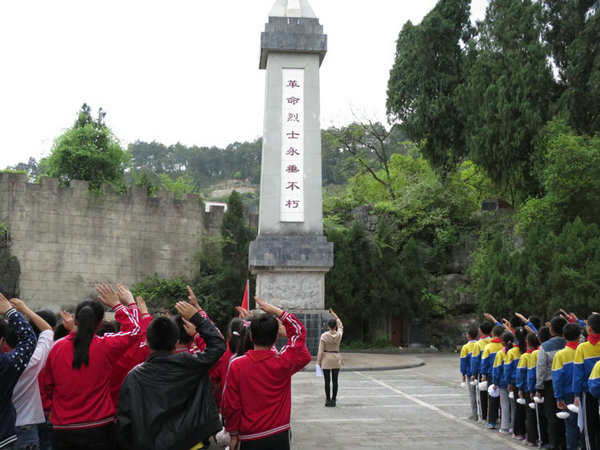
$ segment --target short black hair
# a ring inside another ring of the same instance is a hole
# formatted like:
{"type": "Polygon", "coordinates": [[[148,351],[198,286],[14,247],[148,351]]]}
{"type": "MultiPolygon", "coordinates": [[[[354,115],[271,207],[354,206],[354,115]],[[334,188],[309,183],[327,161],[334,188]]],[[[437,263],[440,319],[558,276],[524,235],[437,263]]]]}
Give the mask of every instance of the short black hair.
{"type": "Polygon", "coordinates": [[[547,341],[551,338],[550,328],[546,326],[542,326],[538,331],[538,340],[542,343],[546,342],[547,341]]]}
{"type": "Polygon", "coordinates": [[[564,326],[562,332],[564,338],[568,341],[578,341],[581,334],[581,326],[577,323],[569,323],[564,326]]]}
{"type": "Polygon", "coordinates": [[[331,329],[336,329],[337,327],[337,323],[336,319],[332,319],[334,318],[328,320],[328,327],[331,329]]]}
{"type": "MultiPolygon", "coordinates": [[[[51,326],[50,327],[54,330],[56,326],[57,322],[57,317],[55,313],[48,309],[44,309],[34,312],[51,326]]],[[[40,337],[39,336],[41,332],[34,322],[30,320],[30,324],[36,336],[40,337]]]]}
{"type": "Polygon", "coordinates": [[[509,322],[510,322],[512,328],[515,329],[519,327],[523,327],[524,325],[523,320],[517,316],[515,315],[514,315],[510,318],[509,322]]]}
{"type": "Polygon", "coordinates": [[[70,333],[65,327],[63,323],[59,323],[61,324],[58,324],[54,332],[54,335],[53,340],[56,341],[66,336],[70,333]]]}
{"type": "Polygon", "coordinates": [[[157,350],[172,351],[175,349],[175,345],[179,338],[179,331],[175,322],[171,319],[163,316],[155,317],[147,328],[146,339],[151,350],[157,350]]]}
{"type": "Polygon", "coordinates": [[[471,325],[467,330],[467,335],[472,339],[476,339],[478,335],[478,327],[475,325],[471,325]]]}
{"type": "Polygon", "coordinates": [[[499,336],[500,338],[505,330],[504,327],[503,327],[499,325],[495,325],[492,330],[492,335],[499,338],[499,336]]]}
{"type": "Polygon", "coordinates": [[[181,315],[177,314],[178,315],[173,316],[173,318],[178,327],[179,333],[179,338],[178,340],[180,343],[187,344],[193,340],[193,337],[188,334],[184,327],[184,323],[182,318],[181,315]]]}
{"type": "Polygon", "coordinates": [[[39,316],[49,324],[51,328],[55,328],[58,321],[57,316],[54,312],[48,309],[43,309],[35,312],[39,316]]]}
{"type": "Polygon", "coordinates": [[[116,327],[115,326],[112,322],[113,321],[103,321],[99,328],[95,331],[98,336],[103,336],[106,334],[116,333],[117,331],[116,327]]]}
{"type": "Polygon", "coordinates": [[[279,325],[277,319],[273,315],[264,313],[252,318],[250,328],[251,329],[252,341],[255,345],[266,346],[272,346],[275,342],[277,337],[279,325]]]}
{"type": "Polygon", "coordinates": [[[600,333],[600,314],[593,314],[588,317],[588,326],[592,329],[593,333],[598,334],[600,333]]]}
{"type": "Polygon", "coordinates": [[[533,315],[529,317],[528,320],[534,326],[536,330],[540,330],[539,329],[541,325],[541,319],[538,317],[534,315],[533,315]]]}
{"type": "Polygon", "coordinates": [[[567,320],[564,317],[560,316],[556,316],[552,318],[550,325],[552,332],[553,330],[556,335],[562,335],[564,326],[567,324],[567,320]]]}
{"type": "Polygon", "coordinates": [[[481,332],[485,335],[489,335],[491,332],[493,328],[494,324],[491,322],[487,320],[485,320],[481,323],[480,328],[481,332]]]}

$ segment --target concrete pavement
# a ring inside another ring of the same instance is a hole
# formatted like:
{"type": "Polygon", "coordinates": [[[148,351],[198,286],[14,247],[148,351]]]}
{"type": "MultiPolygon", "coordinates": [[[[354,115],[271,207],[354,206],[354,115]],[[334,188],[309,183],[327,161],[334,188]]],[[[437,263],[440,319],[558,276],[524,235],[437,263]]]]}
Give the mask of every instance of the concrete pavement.
{"type": "Polygon", "coordinates": [[[315,376],[314,365],[295,375],[292,380],[292,449],[429,449],[441,448],[445,450],[462,449],[521,449],[526,447],[512,438],[487,429],[466,419],[470,412],[468,391],[460,386],[461,380],[458,368],[459,354],[395,355],[361,355],[344,354],[346,364],[339,377],[339,390],[336,408],[324,407],[323,379],[315,376]],[[413,364],[415,367],[392,370],[373,370],[374,367],[401,367],[413,364]]]}

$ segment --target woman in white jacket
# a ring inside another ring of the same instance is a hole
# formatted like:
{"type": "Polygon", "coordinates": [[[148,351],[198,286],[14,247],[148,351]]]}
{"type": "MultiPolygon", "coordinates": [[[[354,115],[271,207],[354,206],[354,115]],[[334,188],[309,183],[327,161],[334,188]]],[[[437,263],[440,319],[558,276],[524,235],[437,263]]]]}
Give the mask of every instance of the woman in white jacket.
{"type": "Polygon", "coordinates": [[[343,360],[339,352],[339,348],[343,333],[343,324],[336,314],[331,309],[329,310],[333,317],[328,323],[328,331],[322,334],[320,340],[317,358],[317,362],[323,370],[325,382],[326,407],[335,407],[338,388],[338,377],[340,368],[343,364],[343,360]],[[330,395],[330,384],[332,380],[332,390],[330,395]]]}

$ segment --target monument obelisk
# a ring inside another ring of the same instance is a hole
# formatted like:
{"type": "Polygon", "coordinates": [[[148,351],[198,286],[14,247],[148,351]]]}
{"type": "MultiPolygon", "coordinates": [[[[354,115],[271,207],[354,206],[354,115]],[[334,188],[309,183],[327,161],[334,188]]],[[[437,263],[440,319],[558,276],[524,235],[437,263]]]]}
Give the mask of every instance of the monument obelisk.
{"type": "Polygon", "coordinates": [[[271,10],[261,40],[260,69],[266,69],[266,85],[258,237],[250,244],[249,267],[257,277],[256,288],[257,295],[296,314],[308,330],[307,347],[314,353],[327,316],[324,310],[324,276],[333,264],[333,246],[322,234],[322,196],[319,70],[327,49],[327,38],[319,21],[307,0],[277,0],[271,10]]]}

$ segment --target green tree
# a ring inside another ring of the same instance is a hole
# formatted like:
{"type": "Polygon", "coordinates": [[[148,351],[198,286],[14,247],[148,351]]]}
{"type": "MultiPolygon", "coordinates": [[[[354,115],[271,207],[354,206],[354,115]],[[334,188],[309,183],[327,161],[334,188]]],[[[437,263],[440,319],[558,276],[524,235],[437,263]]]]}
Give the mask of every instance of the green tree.
{"type": "Polygon", "coordinates": [[[556,121],[548,124],[543,133],[535,173],[544,191],[544,195],[529,199],[519,213],[519,230],[525,232],[534,224],[543,223],[558,233],[564,225],[578,217],[586,224],[593,223],[600,225],[600,212],[597,206],[600,201],[600,138],[577,134],[562,122],[556,121]]]}
{"type": "Polygon", "coordinates": [[[410,21],[405,24],[398,37],[395,61],[390,73],[387,92],[387,111],[393,118],[400,121],[409,138],[423,142],[422,149],[423,155],[444,175],[450,172],[463,160],[467,153],[464,135],[465,118],[458,89],[464,81],[464,53],[463,48],[470,39],[472,32],[470,24],[470,0],[440,0],[418,25],[413,25],[410,21]]]}
{"type": "Polygon", "coordinates": [[[338,149],[338,152],[350,158],[361,174],[367,174],[384,188],[391,199],[396,197],[392,184],[389,165],[391,156],[401,148],[399,143],[393,140],[391,130],[386,129],[384,125],[378,122],[368,121],[364,123],[353,123],[341,128],[333,127],[327,130],[327,137],[332,140],[333,147],[338,149]]]}
{"type": "Polygon", "coordinates": [[[554,113],[562,118],[579,133],[593,134],[600,131],[600,50],[598,46],[598,37],[600,33],[600,17],[597,0],[543,0],[545,25],[544,38],[551,50],[553,60],[558,70],[558,99],[555,103],[554,113]]]}
{"type": "Polygon", "coordinates": [[[83,104],[75,124],[62,135],[56,139],[50,156],[40,163],[41,174],[58,177],[62,182],[67,184],[74,179],[89,181],[90,189],[98,189],[101,183],[109,183],[120,189],[123,189],[123,173],[128,161],[128,157],[111,131],[104,123],[105,112],[100,108],[97,119],[92,119],[89,105],[83,104]]]}
{"type": "Polygon", "coordinates": [[[464,106],[467,113],[466,128],[466,141],[473,161],[485,169],[495,183],[505,189],[512,202],[525,199],[529,194],[537,192],[539,188],[531,174],[533,163],[533,153],[537,136],[548,118],[553,84],[552,74],[547,59],[546,51],[541,41],[542,27],[540,5],[529,0],[491,0],[487,8],[485,20],[479,26],[479,38],[471,43],[469,50],[470,54],[466,80],[463,90],[464,106]]]}
{"type": "Polygon", "coordinates": [[[375,264],[373,247],[366,235],[364,229],[358,222],[354,222],[350,229],[340,227],[324,230],[329,242],[334,242],[334,266],[326,275],[326,304],[342,314],[347,324],[352,336],[365,340],[370,334],[369,326],[372,309],[373,297],[372,292],[375,264]]]}
{"type": "Polygon", "coordinates": [[[197,190],[193,179],[191,175],[187,172],[173,180],[168,175],[164,174],[159,175],[161,189],[168,191],[173,192],[175,198],[180,199],[186,195],[195,193],[197,190]]]}

